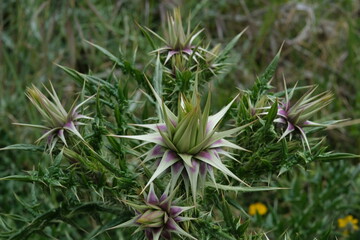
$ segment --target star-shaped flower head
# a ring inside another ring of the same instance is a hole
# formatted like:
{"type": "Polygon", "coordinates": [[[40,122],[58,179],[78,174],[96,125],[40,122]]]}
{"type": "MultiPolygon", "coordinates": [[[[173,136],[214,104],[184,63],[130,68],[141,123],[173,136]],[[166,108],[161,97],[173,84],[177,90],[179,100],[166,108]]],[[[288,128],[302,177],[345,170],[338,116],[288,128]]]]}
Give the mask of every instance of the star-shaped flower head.
{"type": "Polygon", "coordinates": [[[46,131],[36,142],[46,139],[46,148],[51,152],[59,140],[64,144],[67,145],[66,137],[66,133],[74,134],[79,138],[83,140],[83,138],[79,132],[77,126],[85,124],[79,121],[85,119],[93,119],[89,117],[79,113],[80,107],[90,100],[90,98],[77,105],[75,105],[76,100],[67,112],[62,105],[53,87],[50,82],[52,92],[45,87],[46,90],[50,96],[51,100],[44,95],[39,89],[34,86],[27,88],[26,95],[28,98],[36,108],[42,117],[43,117],[44,125],[38,125],[19,123],[15,123],[16,125],[27,126],[42,129],[46,131]]]}
{"type": "MultiPolygon", "coordinates": [[[[164,37],[159,36],[159,35],[150,29],[146,27],[140,27],[143,31],[148,36],[146,32],[149,32],[161,41],[165,45],[161,47],[156,49],[151,53],[155,53],[166,56],[164,63],[165,65],[174,55],[179,55],[187,60],[191,56],[196,62],[196,56],[203,59],[202,52],[207,52],[206,50],[200,47],[196,47],[194,44],[194,41],[200,34],[204,29],[198,30],[197,26],[192,32],[190,26],[190,18],[189,16],[187,29],[185,33],[182,21],[180,9],[176,8],[173,12],[173,16],[169,15],[167,17],[167,28],[165,31],[164,37]]],[[[151,39],[152,45],[153,43],[151,39]]]]}
{"type": "Polygon", "coordinates": [[[302,140],[310,151],[309,143],[303,128],[306,127],[322,126],[326,126],[326,124],[321,124],[313,122],[309,120],[312,116],[326,106],[331,102],[333,98],[333,94],[328,91],[319,94],[314,96],[311,96],[314,92],[318,86],[309,86],[309,90],[298,100],[295,102],[291,102],[291,99],[296,88],[296,84],[289,94],[287,90],[285,81],[284,79],[285,97],[284,101],[279,102],[277,116],[279,117],[274,120],[275,122],[286,125],[286,129],[279,140],[279,141],[288,135],[291,137],[294,132],[300,132],[302,140]]]}
{"type": "Polygon", "coordinates": [[[215,115],[209,116],[210,108],[210,93],[208,96],[206,104],[202,112],[200,105],[200,99],[196,88],[190,101],[183,96],[179,97],[177,116],[164,104],[150,84],[150,86],[158,102],[161,106],[164,122],[156,124],[143,124],[135,126],[150,128],[153,132],[145,135],[125,136],[112,135],[112,136],[139,140],[156,144],[153,148],[145,154],[144,163],[156,159],[160,159],[159,163],[154,173],[146,185],[144,189],[150,185],[154,180],[169,169],[171,170],[171,184],[172,190],[181,175],[187,189],[190,184],[193,197],[195,203],[198,187],[203,187],[208,172],[213,182],[215,183],[213,168],[218,169],[224,174],[242,182],[239,178],[230,171],[222,162],[221,155],[234,159],[224,148],[244,149],[224,139],[238,132],[246,126],[239,127],[221,132],[217,132],[218,124],[229,109],[236,97],[224,108],[215,115]]]}
{"type": "Polygon", "coordinates": [[[174,190],[169,196],[169,186],[159,198],[156,194],[154,190],[153,184],[150,184],[150,190],[147,196],[145,196],[145,205],[139,205],[132,203],[126,203],[130,206],[133,207],[136,212],[136,216],[132,219],[126,222],[111,228],[110,229],[125,227],[131,227],[135,226],[139,228],[134,233],[141,231],[145,231],[145,235],[149,240],[168,239],[172,239],[172,233],[184,236],[190,239],[196,239],[180,227],[181,222],[192,220],[192,218],[181,216],[182,213],[194,207],[185,207],[177,206],[179,199],[173,200],[175,194],[174,190]]]}

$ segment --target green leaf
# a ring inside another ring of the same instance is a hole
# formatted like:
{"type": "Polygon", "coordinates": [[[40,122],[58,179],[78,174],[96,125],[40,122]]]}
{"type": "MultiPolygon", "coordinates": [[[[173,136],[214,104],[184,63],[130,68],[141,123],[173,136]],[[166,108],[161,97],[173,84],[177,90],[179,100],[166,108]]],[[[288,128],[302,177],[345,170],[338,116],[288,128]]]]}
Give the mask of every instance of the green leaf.
{"type": "Polygon", "coordinates": [[[236,230],[236,224],[233,219],[233,214],[228,203],[224,197],[222,207],[222,213],[224,217],[224,220],[227,226],[231,228],[232,232],[235,232],[236,230]]]}
{"type": "Polygon", "coordinates": [[[263,94],[264,95],[271,87],[270,82],[274,75],[278,64],[282,47],[282,45],[280,49],[264,72],[256,81],[255,84],[251,90],[251,99],[253,103],[257,102],[263,94]]]}
{"type": "MultiPolygon", "coordinates": [[[[94,232],[90,234],[88,238],[86,238],[90,240],[93,239],[99,235],[109,230],[127,226],[128,227],[132,225],[130,224],[134,224],[135,220],[136,219],[131,219],[127,221],[124,221],[124,216],[120,216],[106,224],[102,226],[94,232]]],[[[126,220],[126,215],[125,218],[126,220]]]]}
{"type": "Polygon", "coordinates": [[[96,89],[100,87],[104,87],[111,95],[116,96],[117,96],[117,89],[110,83],[100,78],[93,76],[85,74],[80,73],[73,69],[69,68],[65,66],[57,65],[59,67],[66,73],[76,81],[79,85],[83,86],[85,84],[89,89],[90,85],[94,88],[90,88],[92,89],[96,89]],[[90,83],[88,84],[85,83],[90,83]]]}
{"type": "Polygon", "coordinates": [[[42,152],[44,151],[44,147],[42,146],[38,146],[30,144],[14,144],[0,149],[0,151],[5,150],[17,150],[34,151],[38,151],[42,152]]]}
{"type": "Polygon", "coordinates": [[[7,180],[19,181],[24,182],[29,182],[34,183],[32,182],[37,182],[45,184],[45,183],[36,177],[35,176],[27,175],[11,175],[13,176],[8,176],[0,178],[0,181],[7,180]]]}
{"type": "Polygon", "coordinates": [[[202,219],[200,218],[194,223],[199,226],[195,226],[204,233],[205,233],[205,236],[203,234],[203,238],[198,238],[200,239],[214,239],[231,240],[235,240],[235,238],[224,232],[222,228],[218,225],[215,225],[211,223],[208,219],[202,219]]]}
{"type": "Polygon", "coordinates": [[[350,153],[342,153],[330,152],[326,152],[328,153],[321,154],[318,156],[317,156],[315,160],[322,161],[335,161],[349,159],[356,159],[360,158],[360,155],[358,155],[350,153]]]}
{"type": "Polygon", "coordinates": [[[59,166],[63,158],[63,150],[55,157],[54,162],[54,166],[59,166]]]}
{"type": "Polygon", "coordinates": [[[245,215],[248,217],[250,217],[247,212],[241,205],[238,201],[229,197],[226,197],[227,202],[234,207],[239,210],[245,215]]]}
{"type": "Polygon", "coordinates": [[[143,33],[150,44],[153,50],[157,49],[156,48],[155,44],[153,40],[146,29],[136,22],[135,22],[136,24],[140,29],[142,33],[143,33]]]}
{"type": "MultiPolygon", "coordinates": [[[[162,88],[162,75],[163,69],[162,65],[160,61],[160,56],[158,55],[156,60],[154,77],[153,78],[153,85],[156,92],[161,96],[163,91],[162,88]]],[[[162,105],[158,104],[156,106],[159,119],[161,120],[161,106],[162,105]]]]}
{"type": "Polygon", "coordinates": [[[265,70],[263,74],[258,78],[258,81],[262,84],[266,84],[271,80],[275,73],[276,69],[277,68],[280,57],[280,55],[283,45],[282,45],[279,50],[278,52],[273,59],[269,65],[265,70]]]}
{"type": "Polygon", "coordinates": [[[248,220],[244,222],[238,227],[237,232],[240,236],[244,235],[246,231],[249,226],[250,222],[249,220],[248,220]]]}
{"type": "Polygon", "coordinates": [[[246,28],[232,39],[225,47],[222,51],[220,55],[219,56],[218,61],[223,61],[234,47],[235,45],[243,34],[247,29],[247,26],[246,28]]]}
{"type": "Polygon", "coordinates": [[[206,186],[214,188],[216,188],[228,191],[245,192],[252,192],[265,191],[284,190],[288,189],[289,188],[273,187],[250,187],[236,186],[224,185],[220,184],[216,184],[216,185],[210,182],[206,183],[206,186]]]}
{"type": "Polygon", "coordinates": [[[33,233],[38,232],[50,225],[54,223],[55,220],[60,220],[66,222],[70,220],[74,215],[85,214],[89,214],[95,212],[106,212],[118,215],[129,215],[128,211],[124,211],[124,209],[111,206],[104,205],[103,203],[92,202],[83,203],[78,205],[70,206],[64,205],[60,207],[51,209],[43,214],[37,216],[28,224],[24,227],[19,230],[10,237],[9,240],[21,240],[28,239],[33,233]]]}
{"type": "Polygon", "coordinates": [[[276,99],[275,103],[272,105],[267,115],[267,117],[265,125],[268,126],[272,125],[273,122],[277,115],[278,109],[278,100],[276,99]]]}
{"type": "Polygon", "coordinates": [[[121,67],[124,67],[124,65],[122,61],[107,50],[104,48],[91,42],[85,40],[85,42],[93,46],[100,51],[105,55],[111,60],[116,63],[121,67]]]}

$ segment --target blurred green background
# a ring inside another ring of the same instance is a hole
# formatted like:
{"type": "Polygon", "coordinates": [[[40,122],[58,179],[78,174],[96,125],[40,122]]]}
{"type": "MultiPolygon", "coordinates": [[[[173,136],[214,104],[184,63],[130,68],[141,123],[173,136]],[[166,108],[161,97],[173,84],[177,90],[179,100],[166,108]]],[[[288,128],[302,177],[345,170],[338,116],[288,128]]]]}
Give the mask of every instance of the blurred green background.
{"type": "MultiPolygon", "coordinates": [[[[120,50],[141,69],[148,63],[150,47],[135,22],[161,32],[161,26],[166,19],[166,12],[180,5],[184,17],[191,13],[193,26],[199,25],[205,29],[204,40],[213,46],[218,43],[225,44],[244,28],[249,27],[233,51],[230,70],[218,83],[220,87],[213,90],[218,99],[216,103],[219,108],[227,100],[220,97],[234,91],[234,86],[244,89],[252,84],[255,79],[266,67],[284,42],[280,63],[273,84],[278,90],[282,90],[282,77],[283,73],[289,85],[297,83],[301,85],[318,84],[321,90],[330,89],[336,96],[332,104],[324,110],[323,120],[350,118],[355,124],[360,118],[360,0],[315,0],[311,1],[261,0],[176,1],[102,0],[66,0],[62,1],[26,0],[2,0],[0,7],[0,148],[14,143],[33,143],[40,134],[29,129],[13,126],[12,122],[25,122],[38,123],[40,119],[25,97],[24,90],[32,84],[38,86],[51,80],[64,99],[80,90],[54,63],[68,66],[85,73],[90,71],[105,76],[111,69],[112,63],[83,40],[93,42],[116,54],[120,50]]],[[[358,160],[342,162],[315,163],[306,171],[298,169],[280,178],[279,184],[293,188],[291,190],[272,193],[251,194],[244,203],[244,207],[252,201],[264,201],[272,211],[264,218],[253,222],[255,229],[259,227],[278,237],[285,231],[299,239],[309,239],[320,236],[329,229],[339,236],[336,219],[350,213],[360,219],[359,170],[358,160]]],[[[334,150],[360,154],[360,124],[347,126],[326,131],[329,143],[334,150]]],[[[0,152],[0,177],[33,169],[37,163],[35,154],[18,152],[0,152]]],[[[22,209],[14,197],[14,192],[26,198],[30,186],[0,181],[0,217],[5,213],[21,213],[22,209]]]]}

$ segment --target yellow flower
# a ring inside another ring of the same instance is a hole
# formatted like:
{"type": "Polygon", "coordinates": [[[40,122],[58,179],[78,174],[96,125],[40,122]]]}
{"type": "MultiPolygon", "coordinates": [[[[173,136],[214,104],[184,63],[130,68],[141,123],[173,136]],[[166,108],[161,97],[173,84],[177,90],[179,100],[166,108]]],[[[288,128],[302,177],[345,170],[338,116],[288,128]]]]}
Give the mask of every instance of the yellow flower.
{"type": "Polygon", "coordinates": [[[349,234],[349,232],[357,231],[359,230],[358,221],[359,223],[358,219],[354,218],[352,215],[348,215],[343,218],[339,218],[338,221],[338,227],[342,229],[344,229],[343,234],[346,236],[350,235],[349,234]]]}
{"type": "Polygon", "coordinates": [[[249,214],[253,216],[254,214],[255,216],[257,212],[260,215],[264,215],[266,214],[268,210],[266,206],[262,203],[258,202],[256,203],[254,203],[249,206],[249,214]]]}

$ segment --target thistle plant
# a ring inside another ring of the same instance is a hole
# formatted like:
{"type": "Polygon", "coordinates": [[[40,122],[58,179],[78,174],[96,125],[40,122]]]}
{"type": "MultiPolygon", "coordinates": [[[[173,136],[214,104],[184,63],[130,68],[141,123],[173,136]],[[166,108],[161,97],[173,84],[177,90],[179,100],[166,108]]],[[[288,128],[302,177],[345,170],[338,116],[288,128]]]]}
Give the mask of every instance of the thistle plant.
{"type": "MultiPolygon", "coordinates": [[[[189,57],[197,63],[197,57],[204,59],[203,52],[208,52],[204,48],[194,45],[195,40],[201,33],[205,29],[197,30],[197,27],[191,31],[191,27],[190,16],[188,19],[188,24],[186,33],[183,26],[181,13],[179,8],[175,8],[172,15],[167,15],[167,28],[164,34],[164,37],[162,37],[150,29],[146,27],[141,27],[144,33],[149,32],[165,45],[152,51],[152,53],[161,54],[159,55],[164,56],[164,65],[166,65],[170,59],[174,59],[174,65],[179,67],[180,65],[175,63],[179,63],[183,60],[189,60],[189,57]],[[173,58],[178,56],[180,58],[173,58]]],[[[152,41],[152,45],[155,46],[153,42],[152,41]]]]}
{"type": "Polygon", "coordinates": [[[26,95],[31,102],[36,108],[44,120],[44,125],[39,125],[20,123],[15,123],[16,125],[25,126],[42,129],[46,132],[35,142],[39,143],[42,139],[46,141],[45,148],[52,152],[56,144],[60,141],[67,146],[67,141],[66,139],[68,134],[72,134],[82,140],[84,140],[77,127],[85,124],[80,120],[92,120],[92,118],[82,114],[79,111],[82,106],[92,98],[89,98],[76,106],[76,100],[67,112],[64,107],[63,107],[51,83],[50,84],[52,92],[45,87],[45,89],[50,96],[50,99],[45,96],[39,89],[34,86],[27,89],[26,95]]]}
{"type": "MultiPolygon", "coordinates": [[[[162,73],[164,76],[161,80],[162,89],[158,94],[163,94],[170,109],[176,111],[177,104],[177,99],[180,93],[187,95],[191,94],[191,87],[198,78],[200,89],[215,76],[221,73],[225,73],[226,68],[229,64],[228,60],[229,54],[234,46],[245,31],[246,29],[233,38],[223,49],[220,44],[212,45],[199,38],[204,29],[199,29],[198,25],[193,29],[190,15],[187,20],[187,28],[185,30],[179,8],[175,8],[172,15],[168,15],[166,25],[164,32],[161,36],[148,28],[139,26],[154,50],[150,53],[156,56],[155,68],[159,69],[161,64],[162,73]],[[160,47],[157,46],[155,39],[161,42],[160,47]]],[[[160,90],[156,87],[161,82],[153,82],[155,89],[160,90]]]]}
{"type": "Polygon", "coordinates": [[[280,50],[266,69],[256,80],[254,85],[249,89],[245,89],[241,91],[241,99],[238,103],[237,108],[233,108],[231,112],[236,121],[236,126],[247,124],[257,119],[256,123],[252,124],[251,128],[245,128],[241,135],[237,135],[235,143],[247,149],[251,150],[251,153],[239,151],[235,150],[234,156],[241,163],[231,162],[229,168],[238,176],[242,176],[242,179],[249,181],[262,178],[265,182],[272,173],[280,175],[291,170],[295,165],[305,166],[311,162],[336,159],[341,155],[343,159],[352,155],[335,153],[328,150],[321,132],[326,126],[339,122],[333,120],[323,123],[313,122],[315,115],[321,115],[321,110],[331,102],[332,96],[331,92],[326,92],[315,95],[316,87],[312,86],[299,87],[295,85],[290,91],[286,86],[284,91],[280,92],[274,92],[271,83],[280,58],[280,50]],[[295,93],[299,92],[305,88],[309,91],[295,100],[295,93]],[[315,136],[309,136],[310,131],[312,133],[319,133],[315,136]]]}
{"type": "Polygon", "coordinates": [[[210,93],[208,96],[206,104],[202,112],[197,88],[195,88],[191,100],[186,99],[183,95],[180,96],[178,104],[178,114],[176,115],[166,106],[152,87],[151,88],[159,105],[160,105],[164,121],[157,124],[137,124],[136,126],[147,128],[155,131],[145,135],[129,136],[111,135],[114,137],[126,138],[139,140],[156,144],[153,148],[144,154],[145,158],[143,164],[154,159],[161,159],[154,173],[146,185],[144,189],[163,173],[170,168],[171,170],[171,188],[172,190],[181,175],[187,189],[190,184],[192,194],[195,202],[198,188],[203,186],[208,173],[216,186],[213,168],[220,170],[222,173],[244,183],[223,164],[220,155],[234,159],[228,151],[224,150],[225,147],[241,150],[246,150],[224,139],[238,132],[246,126],[243,126],[220,132],[217,131],[218,124],[229,109],[237,97],[234,98],[229,104],[216,114],[209,116],[210,108],[210,93]]]}
{"type": "Polygon", "coordinates": [[[191,220],[192,218],[181,216],[182,213],[192,208],[191,206],[186,207],[176,206],[181,199],[174,199],[176,190],[169,194],[169,186],[160,197],[156,195],[153,184],[150,184],[150,188],[149,192],[145,197],[144,204],[141,205],[129,202],[126,203],[136,211],[136,216],[130,220],[119,225],[113,227],[107,230],[126,227],[139,227],[134,233],[144,230],[146,238],[150,240],[167,239],[172,239],[172,234],[182,235],[190,239],[197,239],[181,228],[180,223],[191,220]]]}
{"type": "Polygon", "coordinates": [[[286,87],[285,79],[284,81],[285,93],[285,98],[283,101],[279,102],[277,114],[277,118],[273,122],[286,125],[286,129],[278,141],[289,135],[290,139],[295,132],[300,132],[301,138],[306,145],[310,152],[311,150],[310,145],[303,127],[326,126],[326,124],[320,124],[309,120],[312,116],[328,105],[332,100],[333,94],[327,91],[314,96],[311,96],[315,91],[317,87],[315,86],[309,86],[309,90],[300,98],[295,102],[291,102],[296,86],[292,90],[289,94],[286,87]]]}
{"type": "MultiPolygon", "coordinates": [[[[263,231],[248,224],[257,218],[248,215],[266,215],[266,221],[277,225],[276,209],[286,212],[290,209],[287,201],[285,211],[281,208],[284,202],[272,204],[272,198],[261,199],[254,195],[247,198],[246,192],[276,190],[280,188],[264,185],[267,180],[286,187],[278,176],[298,164],[305,165],[316,160],[336,160],[356,157],[351,154],[328,152],[323,140],[313,145],[317,138],[306,136],[305,127],[315,126],[311,131],[321,130],[327,124],[320,124],[310,121],[320,110],[331,102],[332,94],[326,92],[312,96],[317,88],[310,85],[308,92],[295,101],[294,92],[301,88],[295,86],[290,92],[285,88],[285,92],[272,92],[271,82],[279,60],[280,51],[250,89],[245,89],[216,113],[211,116],[211,91],[208,82],[228,64],[227,57],[243,32],[239,33],[226,47],[210,43],[205,44],[200,37],[203,30],[191,29],[192,23],[188,19],[186,31],[183,26],[180,10],[176,9],[172,16],[168,16],[167,29],[162,36],[146,27],[140,27],[153,49],[152,54],[157,57],[134,64],[140,59],[127,60],[120,51],[119,57],[93,43],[89,43],[109,58],[109,62],[100,66],[114,66],[110,71],[81,73],[67,67],[61,67],[82,89],[82,95],[95,95],[94,104],[89,105],[93,118],[84,115],[82,109],[91,97],[79,104],[75,103],[66,111],[52,85],[44,94],[34,86],[27,89],[27,96],[43,118],[44,125],[17,124],[41,129],[46,132],[35,142],[43,145],[13,144],[0,150],[28,150],[41,152],[41,156],[52,161],[42,161],[24,174],[0,177],[0,181],[13,180],[32,183],[31,191],[22,191],[16,198],[27,211],[24,217],[16,213],[0,214],[0,238],[11,239],[100,239],[153,239],[263,239],[263,231]],[[156,47],[152,36],[161,41],[161,47],[156,47]],[[109,229],[117,229],[104,235],[100,235],[109,229]],[[243,209],[251,203],[248,213],[243,209]],[[156,117],[151,111],[157,111],[156,117]],[[251,188],[246,182],[252,182],[251,188]],[[144,69],[137,68],[146,65],[144,69]]],[[[334,182],[328,189],[340,189],[332,186],[344,181],[331,175],[330,180],[334,182]]],[[[291,194],[298,198],[303,191],[303,185],[291,184],[301,193],[291,194]]],[[[348,226],[356,220],[348,218],[349,222],[339,221],[339,227],[348,226]]],[[[339,203],[321,199],[320,204],[339,203]]],[[[235,94],[230,86],[227,94],[235,94]]],[[[11,187],[8,192],[16,192],[16,188],[11,187]]],[[[312,216],[306,212],[306,220],[312,216]]],[[[263,230],[274,229],[279,226],[274,226],[263,230]]]]}

